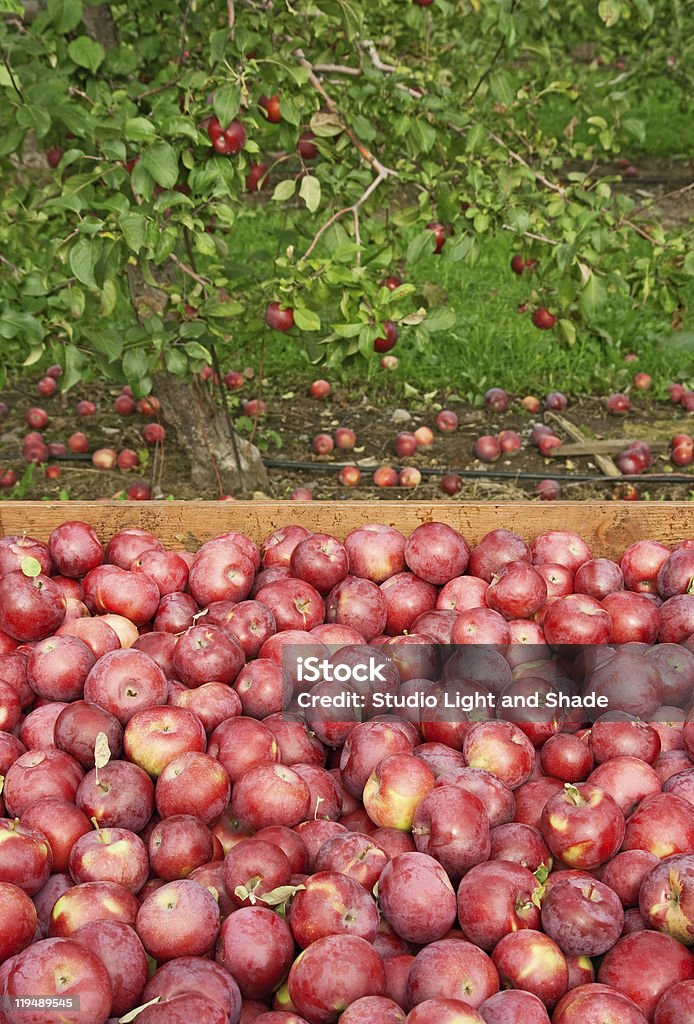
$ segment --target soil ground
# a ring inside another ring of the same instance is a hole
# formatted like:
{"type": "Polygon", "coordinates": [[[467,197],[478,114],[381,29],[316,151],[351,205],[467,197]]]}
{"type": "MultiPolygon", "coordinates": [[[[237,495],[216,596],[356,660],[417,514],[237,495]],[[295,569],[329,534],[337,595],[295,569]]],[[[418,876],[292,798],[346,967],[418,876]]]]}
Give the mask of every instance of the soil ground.
{"type": "MultiPolygon", "coordinates": [[[[443,500],[439,474],[458,468],[480,473],[473,479],[464,479],[459,498],[466,500],[518,500],[533,497],[535,482],[514,478],[514,474],[601,474],[593,455],[545,459],[528,443],[533,423],[543,419],[543,414],[530,415],[514,400],[505,413],[493,413],[470,405],[449,391],[424,399],[370,401],[366,385],[337,388],[328,399],[317,401],[307,397],[304,388],[280,392],[264,381],[263,396],[270,412],[256,424],[255,439],[268,459],[307,463],[304,469],[272,468],[268,470],[269,488],[263,497],[287,499],[296,486],[309,487],[315,499],[380,499],[443,500]],[[504,429],[517,430],[523,441],[522,449],[489,466],[476,460],[471,448],[480,434],[495,434],[504,429]],[[436,471],[415,489],[374,487],[370,479],[377,465],[401,466],[407,464],[436,471]],[[407,459],[398,459],[392,447],[396,433],[426,424],[435,431],[435,444],[407,459]],[[357,449],[324,456],[314,455],[311,442],[317,433],[333,433],[337,426],[351,427],[357,434],[357,449]],[[334,466],[342,462],[358,464],[363,478],[355,489],[340,486],[334,466]],[[435,429],[436,410],[443,407],[453,409],[459,416],[458,431],[441,435],[435,429]],[[501,480],[492,474],[500,470],[513,476],[501,480]]],[[[185,452],[167,437],[161,460],[145,447],[140,433],[146,420],[140,415],[121,417],[112,410],[116,390],[92,383],[73,395],[39,400],[30,382],[8,389],[1,397],[11,407],[8,417],[0,423],[0,465],[15,468],[22,493],[4,492],[9,497],[91,500],[118,496],[134,478],[153,482],[156,495],[185,499],[218,497],[217,493],[199,494],[189,482],[189,463],[185,452]],[[142,467],[129,473],[96,470],[89,461],[60,461],[61,475],[57,481],[48,480],[41,465],[28,472],[19,455],[28,406],[41,404],[51,416],[44,434],[46,441],[65,441],[74,430],[84,430],[91,448],[132,448],[140,452],[142,467]],[[97,403],[96,416],[80,419],[73,412],[76,402],[86,396],[97,403]]],[[[575,396],[564,414],[589,439],[644,440],[654,445],[653,474],[673,473],[666,446],[674,433],[693,432],[694,417],[678,407],[637,392],[632,398],[632,410],[625,418],[606,414],[603,398],[575,396]]],[[[694,468],[689,466],[686,482],[637,483],[638,497],[653,500],[689,500],[694,494],[694,468]]],[[[618,479],[602,483],[562,482],[563,498],[573,500],[622,498],[627,486],[618,479]]],[[[256,392],[255,382],[249,382],[243,392],[251,398],[256,392]]],[[[552,426],[568,442],[560,427],[552,426]]]]}

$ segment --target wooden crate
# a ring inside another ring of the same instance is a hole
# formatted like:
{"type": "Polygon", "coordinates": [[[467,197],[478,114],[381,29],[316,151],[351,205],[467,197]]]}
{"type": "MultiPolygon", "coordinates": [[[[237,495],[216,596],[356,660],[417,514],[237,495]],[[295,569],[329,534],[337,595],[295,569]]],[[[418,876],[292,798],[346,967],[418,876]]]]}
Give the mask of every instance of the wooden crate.
{"type": "Polygon", "coordinates": [[[44,541],[52,529],[68,519],[85,521],[93,525],[102,540],[106,540],[119,529],[129,526],[150,529],[169,547],[194,550],[203,542],[227,530],[239,530],[258,542],[279,526],[294,523],[342,538],[355,527],[370,522],[389,524],[407,534],[423,522],[444,521],[459,530],[472,545],[493,528],[507,528],[529,539],[546,530],[561,529],[577,532],[592,544],[595,556],[619,557],[625,548],[638,539],[651,538],[671,545],[694,535],[694,503],[679,502],[637,503],[605,502],[515,502],[498,503],[430,502],[402,500],[374,502],[205,502],[201,501],[119,502],[0,502],[0,536],[24,533],[44,541]]]}

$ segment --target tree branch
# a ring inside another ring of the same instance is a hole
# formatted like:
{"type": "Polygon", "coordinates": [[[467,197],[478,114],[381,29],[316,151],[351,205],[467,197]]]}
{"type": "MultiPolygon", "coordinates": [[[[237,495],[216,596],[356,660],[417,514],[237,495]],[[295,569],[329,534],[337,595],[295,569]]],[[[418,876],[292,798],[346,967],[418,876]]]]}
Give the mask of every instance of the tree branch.
{"type": "Polygon", "coordinates": [[[171,253],[169,257],[170,260],[175,263],[184,274],[194,280],[206,290],[210,287],[211,282],[207,279],[200,275],[191,267],[180,259],[175,253],[171,253]]]}
{"type": "Polygon", "coordinates": [[[235,0],[227,0],[227,18],[230,37],[234,39],[235,21],[235,0]]]}
{"type": "MultiPolygon", "coordinates": [[[[520,232],[521,236],[532,240],[537,241],[554,246],[559,244],[558,240],[553,239],[543,234],[529,231],[520,232]]],[[[502,224],[503,230],[504,230],[514,233],[518,233],[516,228],[509,224],[502,224]]]]}
{"type": "Polygon", "coordinates": [[[372,40],[364,40],[363,47],[369,56],[374,67],[379,70],[385,73],[394,73],[399,69],[394,65],[384,63],[381,59],[374,43],[372,40]]]}
{"type": "Polygon", "coordinates": [[[163,84],[151,89],[149,89],[141,93],[136,97],[138,100],[159,94],[167,90],[176,86],[179,82],[182,76],[178,76],[173,79],[163,84]]]}
{"type": "Polygon", "coordinates": [[[21,276],[22,272],[20,268],[12,262],[0,254],[0,264],[10,267],[15,273],[21,276]]]}
{"type": "Polygon", "coordinates": [[[317,64],[313,65],[314,71],[319,73],[332,74],[340,74],[348,76],[358,77],[363,74],[363,69],[347,65],[333,64],[317,64]]]}
{"type": "Polygon", "coordinates": [[[532,172],[535,176],[537,181],[544,185],[548,189],[557,193],[563,197],[567,193],[563,187],[552,182],[544,175],[531,166],[527,160],[511,148],[505,140],[495,133],[490,132],[490,138],[499,145],[506,149],[509,155],[513,160],[532,172]]]}
{"type": "MultiPolygon", "coordinates": [[[[473,100],[484,83],[492,72],[506,45],[506,40],[503,36],[493,56],[489,65],[482,74],[469,94],[462,102],[461,106],[465,107],[473,100]]],[[[511,6],[509,14],[512,16],[518,4],[518,0],[512,0],[511,6]]]]}
{"type": "Polygon", "coordinates": [[[7,56],[3,47],[1,51],[2,55],[2,59],[14,89],[22,103],[24,102],[23,94],[15,78],[7,56]]]}
{"type": "Polygon", "coordinates": [[[384,174],[380,171],[358,199],[352,204],[339,210],[334,214],[319,228],[307,250],[302,258],[307,259],[313,251],[319,240],[328,228],[345,215],[352,213],[355,220],[355,237],[357,244],[361,244],[359,232],[358,211],[373,193],[388,176],[387,169],[383,168],[384,174]]]}
{"type": "MultiPolygon", "coordinates": [[[[384,166],[379,160],[348,125],[343,120],[344,130],[363,159],[376,171],[378,176],[397,176],[395,171],[384,166]]],[[[307,60],[303,51],[297,49],[296,54],[301,66],[307,70],[310,83],[323,99],[329,111],[335,115],[340,116],[339,108],[327,92],[315,72],[313,65],[307,60]]]]}

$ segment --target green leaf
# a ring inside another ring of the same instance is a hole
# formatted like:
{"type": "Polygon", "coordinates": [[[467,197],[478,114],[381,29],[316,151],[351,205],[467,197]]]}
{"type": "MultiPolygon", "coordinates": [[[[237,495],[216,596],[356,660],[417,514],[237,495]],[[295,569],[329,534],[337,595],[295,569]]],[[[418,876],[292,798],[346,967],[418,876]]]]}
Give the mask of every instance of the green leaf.
{"type": "Polygon", "coordinates": [[[575,343],[577,335],[575,324],[571,320],[565,319],[560,319],[558,325],[561,333],[568,346],[572,346],[575,343]]]}
{"type": "Polygon", "coordinates": [[[142,163],[157,184],[164,188],[173,188],[178,178],[178,158],[175,150],[169,143],[161,141],[153,144],[146,149],[142,157],[142,163]]]}
{"type": "Polygon", "coordinates": [[[155,126],[150,120],[144,117],[134,117],[126,120],[124,128],[124,134],[126,139],[133,141],[143,141],[152,139],[156,137],[157,133],[155,126]]]}
{"type": "Polygon", "coordinates": [[[115,309],[118,297],[118,292],[114,280],[107,280],[103,284],[100,313],[102,317],[107,318],[111,316],[115,309]]]}
{"type": "Polygon", "coordinates": [[[691,250],[684,259],[683,268],[686,274],[694,276],[694,250],[691,250]]]}
{"type": "Polygon", "coordinates": [[[98,245],[84,237],[77,241],[70,251],[69,261],[72,272],[80,282],[90,288],[97,288],[94,272],[99,255],[98,245]]]}
{"type": "Polygon", "coordinates": [[[599,0],[598,9],[598,14],[608,28],[613,27],[619,20],[621,16],[621,5],[620,0],[599,0]]]}
{"type": "Polygon", "coordinates": [[[435,333],[441,331],[451,330],[457,324],[458,320],[454,311],[446,307],[442,307],[427,315],[425,322],[426,329],[431,333],[435,333]]]}
{"type": "Polygon", "coordinates": [[[300,196],[304,201],[310,213],[314,213],[320,205],[321,197],[321,188],[320,181],[315,177],[311,175],[305,175],[301,181],[300,196]]]}
{"type": "Polygon", "coordinates": [[[147,222],[145,216],[134,210],[118,218],[118,223],[123,233],[123,236],[128,247],[135,253],[139,253],[141,249],[146,246],[147,228],[147,222]]]}
{"type": "Polygon", "coordinates": [[[406,255],[406,263],[413,264],[425,253],[433,253],[435,246],[435,240],[433,232],[429,228],[418,234],[409,244],[406,255]]]}
{"type": "Polygon", "coordinates": [[[650,0],[633,0],[634,5],[639,15],[641,23],[644,27],[648,27],[652,23],[654,15],[654,7],[650,0]]]}
{"type": "Polygon", "coordinates": [[[134,385],[141,382],[142,378],[148,375],[149,369],[149,360],[145,348],[141,346],[127,350],[123,357],[123,371],[128,382],[134,385]]]}
{"type": "Polygon", "coordinates": [[[295,102],[288,96],[282,96],[280,100],[280,111],[282,119],[289,124],[297,126],[301,123],[301,113],[295,102]]]}
{"type": "Polygon", "coordinates": [[[177,376],[184,377],[188,374],[189,364],[186,355],[182,352],[180,348],[173,347],[168,349],[165,354],[165,359],[167,370],[171,373],[177,376]]]}
{"type": "Polygon", "coordinates": [[[26,556],[21,560],[20,567],[23,574],[27,577],[36,577],[41,574],[41,563],[34,556],[26,556]]]}
{"type": "Polygon", "coordinates": [[[45,350],[45,345],[39,345],[34,347],[22,363],[23,366],[30,366],[40,361],[45,350]]]}
{"type": "Polygon", "coordinates": [[[472,126],[467,134],[466,141],[466,149],[468,153],[476,152],[485,143],[487,136],[487,128],[481,123],[472,126]]]}
{"type": "Polygon", "coordinates": [[[227,28],[214,31],[210,34],[209,41],[209,61],[211,66],[219,62],[223,59],[226,46],[229,40],[229,32],[227,28]]]}
{"type": "Polygon", "coordinates": [[[582,308],[589,316],[593,316],[606,300],[606,290],[602,281],[591,272],[582,292],[580,300],[582,308]]]}
{"type": "Polygon", "coordinates": [[[191,120],[182,115],[179,114],[166,117],[159,123],[159,130],[161,135],[166,136],[182,136],[188,138],[194,142],[198,142],[198,132],[191,120]]]}
{"type": "Polygon", "coordinates": [[[73,31],[82,19],[82,4],[81,0],[48,0],[47,5],[47,12],[57,32],[61,34],[66,34],[73,31]]]}
{"type": "Polygon", "coordinates": [[[201,312],[206,316],[218,318],[225,318],[237,316],[241,314],[245,311],[245,307],[242,303],[235,300],[229,300],[222,302],[212,299],[204,303],[201,307],[201,312]]]}
{"type": "Polygon", "coordinates": [[[296,325],[300,330],[309,331],[319,331],[321,327],[320,317],[315,312],[300,306],[294,308],[294,320],[296,325]]]}
{"type": "Polygon", "coordinates": [[[333,326],[334,333],[340,337],[347,339],[358,336],[364,326],[362,322],[356,323],[337,324],[333,326]]]}
{"type": "Polygon", "coordinates": [[[436,129],[426,121],[419,119],[415,119],[411,125],[411,135],[417,145],[418,151],[423,153],[427,153],[432,149],[437,137],[436,129]]]}
{"type": "Polygon", "coordinates": [[[87,36],[79,36],[68,45],[68,54],[71,60],[77,65],[85,68],[95,74],[105,58],[105,51],[102,45],[94,40],[87,36]]]}
{"type": "Polygon", "coordinates": [[[21,146],[24,136],[24,132],[21,126],[16,124],[12,125],[5,125],[0,136],[0,156],[5,156],[18,150],[21,146]]]}
{"type": "Polygon", "coordinates": [[[489,80],[490,90],[495,99],[507,107],[512,105],[515,97],[508,72],[502,69],[498,69],[492,73],[489,80]]]}
{"type": "Polygon", "coordinates": [[[275,188],[272,197],[272,201],[286,201],[294,196],[296,188],[296,182],[292,179],[286,179],[278,183],[275,188]]]}
{"type": "Polygon", "coordinates": [[[23,17],[25,13],[23,3],[19,0],[0,0],[0,13],[18,15],[23,17]]]}
{"type": "Polygon", "coordinates": [[[317,112],[311,117],[310,127],[315,136],[320,137],[328,138],[336,136],[340,134],[344,131],[344,124],[338,115],[328,112],[317,112]]]}
{"type": "Polygon", "coordinates": [[[213,102],[213,109],[215,114],[222,126],[226,126],[235,119],[239,111],[240,106],[241,92],[240,86],[235,84],[226,84],[215,90],[213,102]]]}
{"type": "Polygon", "coordinates": [[[210,361],[210,353],[208,348],[196,341],[185,342],[183,347],[185,352],[189,358],[196,360],[201,360],[207,363],[210,361]]]}
{"type": "MultiPolygon", "coordinates": [[[[120,359],[122,355],[124,339],[122,332],[118,327],[111,330],[106,330],[91,335],[90,341],[96,352],[105,356],[110,363],[120,359]]],[[[105,301],[109,301],[107,294],[111,288],[115,288],[112,282],[107,282],[104,287],[102,299],[102,308],[105,301]]]]}
{"type": "Polygon", "coordinates": [[[39,346],[45,335],[45,331],[41,323],[30,314],[18,309],[6,309],[0,317],[0,337],[10,339],[19,335],[30,347],[39,346]]]}
{"type": "Polygon", "coordinates": [[[82,375],[85,362],[85,358],[82,352],[74,345],[67,345],[64,349],[64,371],[60,379],[61,390],[65,392],[69,390],[82,379],[82,375]]]}

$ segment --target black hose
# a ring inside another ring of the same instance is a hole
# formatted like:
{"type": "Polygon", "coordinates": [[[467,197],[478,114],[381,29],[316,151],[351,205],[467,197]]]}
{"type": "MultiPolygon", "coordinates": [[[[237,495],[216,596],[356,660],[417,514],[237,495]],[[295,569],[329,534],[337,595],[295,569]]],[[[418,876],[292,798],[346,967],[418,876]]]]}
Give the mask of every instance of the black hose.
{"type": "MultiPolygon", "coordinates": [[[[568,482],[618,483],[622,481],[648,483],[688,483],[694,487],[694,475],[684,474],[652,474],[609,476],[598,474],[572,474],[547,472],[543,473],[494,469],[484,470],[477,470],[461,468],[443,469],[435,469],[428,467],[417,467],[423,476],[441,476],[453,474],[466,478],[495,478],[513,480],[539,481],[545,479],[568,482]]],[[[363,467],[356,463],[323,463],[273,459],[263,459],[264,465],[269,468],[277,468],[307,470],[323,472],[334,472],[346,467],[355,465],[364,471],[375,470],[376,466],[363,467]]]]}
{"type": "MultiPolygon", "coordinates": [[[[567,473],[515,471],[490,468],[482,470],[462,468],[436,469],[429,467],[417,467],[423,476],[436,477],[452,474],[468,479],[482,479],[489,478],[518,481],[538,481],[546,479],[561,482],[580,482],[614,484],[626,482],[658,484],[673,483],[685,483],[694,487],[694,474],[684,474],[680,473],[660,474],[622,475],[615,477],[599,474],[581,473],[571,474],[567,473]]],[[[263,464],[270,469],[298,470],[325,473],[336,473],[343,468],[356,466],[364,472],[375,471],[377,466],[359,466],[358,462],[341,462],[325,463],[263,458],[263,464]]],[[[69,453],[50,456],[49,461],[91,462],[91,453],[69,453]]],[[[21,460],[20,453],[14,453],[0,453],[0,459],[11,461],[21,460]]],[[[403,468],[395,466],[396,471],[403,468]]]]}

